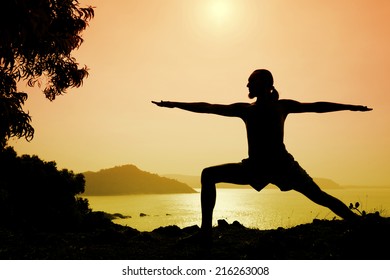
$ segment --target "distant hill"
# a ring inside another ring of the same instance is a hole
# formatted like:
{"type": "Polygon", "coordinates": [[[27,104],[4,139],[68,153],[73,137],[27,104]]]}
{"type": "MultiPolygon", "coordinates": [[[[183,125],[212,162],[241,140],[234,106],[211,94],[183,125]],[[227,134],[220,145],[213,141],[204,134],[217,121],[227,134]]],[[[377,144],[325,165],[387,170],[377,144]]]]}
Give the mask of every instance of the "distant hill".
{"type": "Polygon", "coordinates": [[[337,189],[344,188],[344,186],[342,186],[330,179],[322,178],[313,178],[313,179],[321,188],[328,189],[337,189]]]}
{"type": "Polygon", "coordinates": [[[101,170],[97,172],[88,171],[83,173],[86,180],[86,185],[84,195],[116,195],[139,194],[156,194],[179,193],[195,193],[196,191],[186,184],[171,178],[162,177],[158,175],[143,171],[131,164],[101,170]]]}
{"type": "MultiPolygon", "coordinates": [[[[165,177],[172,178],[187,184],[191,187],[194,188],[200,188],[201,186],[200,180],[200,176],[183,175],[177,174],[166,174],[165,177]]],[[[316,183],[322,188],[327,189],[338,189],[342,188],[340,185],[332,180],[324,178],[313,178],[316,183]]],[[[245,186],[225,183],[219,183],[221,184],[217,184],[217,188],[251,188],[250,186],[246,185],[245,186]]],[[[268,187],[276,187],[272,185],[271,185],[268,187]]]]}

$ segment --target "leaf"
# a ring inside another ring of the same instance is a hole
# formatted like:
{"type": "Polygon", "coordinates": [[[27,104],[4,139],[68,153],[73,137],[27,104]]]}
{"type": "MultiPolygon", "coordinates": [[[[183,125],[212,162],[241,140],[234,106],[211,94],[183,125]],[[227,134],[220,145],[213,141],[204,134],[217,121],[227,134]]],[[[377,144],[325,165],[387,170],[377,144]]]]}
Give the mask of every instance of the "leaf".
{"type": "Polygon", "coordinates": [[[358,208],[360,206],[359,202],[356,202],[355,204],[355,208],[358,208]]]}

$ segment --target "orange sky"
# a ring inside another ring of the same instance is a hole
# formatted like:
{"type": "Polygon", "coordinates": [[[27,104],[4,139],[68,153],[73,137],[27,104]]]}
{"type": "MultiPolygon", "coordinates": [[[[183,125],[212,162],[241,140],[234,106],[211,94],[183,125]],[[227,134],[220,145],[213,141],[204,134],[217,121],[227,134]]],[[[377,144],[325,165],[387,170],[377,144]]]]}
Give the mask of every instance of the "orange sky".
{"type": "Polygon", "coordinates": [[[81,2],[96,6],[95,15],[84,35],[85,42],[75,54],[79,63],[90,67],[90,75],[82,88],[69,90],[67,95],[50,102],[36,89],[27,89],[30,94],[26,107],[33,119],[35,138],[29,143],[22,139],[9,142],[19,153],[36,154],[46,161],[55,160],[59,167],[81,172],[131,163],[147,171],[160,174],[174,173],[198,175],[205,166],[239,161],[247,156],[247,150],[244,126],[240,120],[216,116],[195,114],[175,109],[158,108],[149,102],[152,100],[201,101],[224,103],[248,101],[246,83],[249,75],[255,68],[267,68],[273,72],[276,87],[282,97],[307,102],[322,100],[366,105],[375,109],[371,112],[341,112],[325,114],[302,114],[289,116],[286,122],[285,141],[287,148],[307,171],[314,177],[327,177],[341,184],[376,185],[390,185],[390,109],[390,1],[346,0],[317,1],[305,0],[288,1],[232,0],[125,0],[99,1],[85,0],[81,2]]]}

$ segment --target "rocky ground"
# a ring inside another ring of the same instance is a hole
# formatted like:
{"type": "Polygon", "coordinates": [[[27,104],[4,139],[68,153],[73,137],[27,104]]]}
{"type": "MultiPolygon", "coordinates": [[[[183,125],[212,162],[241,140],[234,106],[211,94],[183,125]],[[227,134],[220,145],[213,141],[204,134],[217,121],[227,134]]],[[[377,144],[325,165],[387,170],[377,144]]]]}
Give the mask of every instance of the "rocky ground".
{"type": "Polygon", "coordinates": [[[354,259],[365,260],[390,259],[390,218],[384,218],[374,214],[364,216],[358,222],[349,222],[337,220],[315,220],[309,224],[305,224],[286,229],[262,230],[245,228],[238,222],[230,224],[223,220],[218,221],[218,226],[213,229],[213,242],[211,246],[205,246],[183,243],[181,239],[194,233],[198,230],[197,226],[182,228],[175,226],[162,227],[149,232],[140,232],[134,229],[110,223],[104,226],[90,230],[67,232],[52,232],[27,229],[21,230],[0,229],[0,259],[20,260],[18,259],[37,260],[47,259],[58,260],[70,259],[79,260],[89,260],[150,259],[181,259],[185,260],[210,259],[256,259],[279,260],[291,259],[296,260],[314,260],[331,259],[335,260],[354,259]]]}

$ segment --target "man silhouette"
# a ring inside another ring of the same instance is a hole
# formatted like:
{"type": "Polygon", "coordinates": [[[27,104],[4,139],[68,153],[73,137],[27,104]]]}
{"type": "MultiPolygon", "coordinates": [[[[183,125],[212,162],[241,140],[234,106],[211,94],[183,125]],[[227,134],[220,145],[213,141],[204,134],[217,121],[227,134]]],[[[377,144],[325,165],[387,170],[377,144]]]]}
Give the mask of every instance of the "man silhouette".
{"type": "Polygon", "coordinates": [[[201,229],[196,238],[203,240],[211,239],[212,217],[216,199],[216,184],[221,182],[237,184],[248,184],[258,191],[264,188],[267,184],[272,183],[283,191],[294,190],[301,193],[317,204],[327,207],[343,219],[353,219],[357,217],[343,202],[321,190],[311,177],[307,174],[287,151],[283,142],[284,134],[284,125],[286,117],[291,113],[297,113],[312,112],[321,113],[345,110],[358,111],[371,111],[365,106],[325,102],[303,103],[293,100],[283,99],[279,100],[279,95],[274,86],[273,76],[270,71],[263,69],[257,69],[248,78],[249,99],[257,98],[254,103],[236,103],[227,105],[203,103],[195,103],[173,102],[168,101],[152,102],[160,107],[177,108],[198,113],[207,113],[230,117],[238,117],[242,119],[246,126],[248,145],[248,158],[238,163],[230,163],[206,168],[202,171],[201,180],[201,197],[202,219],[201,229]]]}

